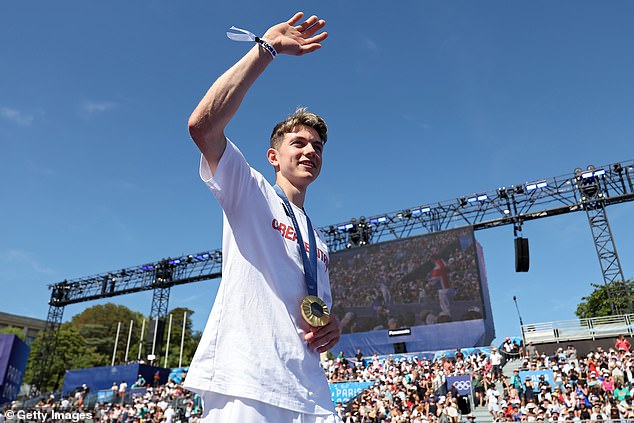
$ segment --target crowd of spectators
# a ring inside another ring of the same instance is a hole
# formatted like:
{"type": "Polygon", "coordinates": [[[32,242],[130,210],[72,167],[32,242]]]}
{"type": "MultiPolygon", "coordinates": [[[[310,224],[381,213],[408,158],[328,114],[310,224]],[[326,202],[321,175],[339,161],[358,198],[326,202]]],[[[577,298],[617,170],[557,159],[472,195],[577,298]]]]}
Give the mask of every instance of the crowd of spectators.
{"type": "Polygon", "coordinates": [[[634,421],[634,408],[632,404],[634,393],[634,359],[631,355],[628,341],[621,337],[613,348],[604,349],[599,347],[584,355],[579,355],[573,346],[561,347],[552,355],[540,354],[534,345],[528,344],[521,359],[520,368],[513,372],[512,376],[500,379],[503,388],[501,393],[495,386],[495,379],[487,380],[486,374],[483,381],[486,394],[487,407],[493,416],[500,421],[603,421],[626,422],[634,421]],[[535,384],[530,378],[520,378],[520,371],[552,370],[552,385],[543,374],[535,384]]]}
{"type": "MultiPolygon", "coordinates": [[[[39,411],[51,417],[53,412],[62,413],[71,413],[75,416],[90,416],[90,418],[83,418],[79,421],[87,421],[109,423],[193,423],[201,421],[202,411],[201,402],[197,396],[171,380],[165,384],[156,386],[149,386],[142,388],[133,386],[131,390],[127,392],[127,384],[114,382],[111,389],[114,394],[106,401],[89,401],[89,392],[86,386],[67,396],[59,398],[52,394],[47,400],[42,400],[32,407],[32,411],[39,411]]],[[[18,404],[13,403],[14,410],[21,408],[18,404]]]]}
{"type": "Polygon", "coordinates": [[[395,359],[392,355],[382,360],[376,355],[364,360],[360,353],[353,359],[346,359],[341,355],[323,364],[329,382],[357,381],[362,382],[375,382],[375,384],[345,406],[341,404],[336,404],[336,410],[345,423],[371,423],[388,422],[393,423],[458,422],[461,416],[469,415],[469,402],[467,397],[461,395],[454,389],[447,392],[444,388],[446,376],[472,373],[482,368],[491,371],[492,367],[490,357],[486,354],[474,354],[466,356],[459,348],[451,358],[447,357],[435,360],[411,356],[395,359]]]}
{"type": "Polygon", "coordinates": [[[542,354],[530,343],[521,350],[506,339],[501,352],[494,348],[490,354],[474,354],[467,357],[458,349],[453,356],[436,360],[420,359],[416,356],[398,359],[389,356],[382,361],[376,356],[363,359],[359,351],[355,359],[345,359],[341,356],[323,363],[329,382],[368,381],[375,383],[348,404],[337,404],[337,410],[345,423],[363,423],[396,422],[419,423],[429,422],[456,423],[467,418],[473,420],[471,403],[454,389],[447,392],[444,388],[446,376],[468,374],[472,377],[472,406],[486,408],[495,421],[593,422],[597,421],[634,422],[634,361],[627,338],[620,337],[613,348],[605,349],[598,347],[581,357],[573,346],[561,347],[551,355],[542,354]],[[531,377],[519,377],[525,371],[545,371],[552,376],[552,383],[542,374],[535,383],[531,377]],[[500,368],[505,360],[517,360],[512,376],[504,376],[500,368]]]}
{"type": "MultiPolygon", "coordinates": [[[[474,421],[472,406],[486,408],[495,421],[519,421],[574,422],[597,421],[634,422],[634,358],[629,341],[621,336],[612,348],[597,348],[581,356],[572,345],[558,348],[553,355],[541,354],[537,347],[530,343],[520,350],[508,337],[499,351],[494,347],[489,354],[477,351],[469,356],[459,348],[451,354],[434,359],[420,358],[416,355],[379,357],[375,355],[365,358],[358,349],[355,357],[346,358],[342,355],[322,362],[328,382],[373,382],[372,386],[346,404],[336,403],[336,411],[345,423],[456,423],[466,420],[474,421]],[[445,383],[447,376],[471,375],[472,399],[453,388],[447,391],[445,383]],[[512,376],[504,376],[500,368],[505,360],[516,360],[512,376]],[[526,371],[546,371],[553,378],[541,376],[536,380],[519,375],[526,371]]],[[[192,423],[200,421],[202,408],[198,397],[171,380],[167,384],[154,386],[137,381],[128,389],[127,384],[114,382],[110,399],[93,404],[87,400],[89,390],[85,387],[64,398],[52,397],[35,405],[34,409],[49,413],[53,411],[91,413],[93,422],[112,422],[141,423],[145,422],[192,423]],[[140,391],[136,390],[139,386],[147,386],[140,391]]]]}

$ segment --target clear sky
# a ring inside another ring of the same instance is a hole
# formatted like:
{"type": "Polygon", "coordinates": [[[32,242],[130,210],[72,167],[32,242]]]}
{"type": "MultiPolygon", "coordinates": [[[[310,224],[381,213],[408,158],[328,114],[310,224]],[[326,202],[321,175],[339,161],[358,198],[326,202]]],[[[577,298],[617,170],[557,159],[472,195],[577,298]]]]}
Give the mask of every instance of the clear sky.
{"type": "MultiPolygon", "coordinates": [[[[634,158],[634,1],[411,1],[391,2],[335,0],[306,2],[141,0],[137,1],[4,1],[0,6],[0,256],[1,311],[46,319],[51,283],[221,247],[221,211],[197,175],[198,153],[185,128],[188,116],[214,79],[244,54],[250,46],[227,39],[224,32],[233,25],[261,34],[271,25],[287,19],[300,8],[325,20],[330,35],[319,52],[302,57],[279,56],[259,79],[226,131],[255,168],[272,177],[264,156],[272,126],[301,104],[324,116],[331,128],[321,177],[310,190],[306,207],[316,225],[323,226],[362,216],[388,212],[571,172],[577,167],[596,166],[634,158]]],[[[577,303],[602,277],[586,215],[578,213],[528,222],[523,228],[531,248],[531,271],[525,274],[514,273],[513,229],[509,226],[475,232],[484,249],[497,337],[519,334],[519,324],[512,298],[516,294],[525,324],[573,318],[577,303]]],[[[634,203],[608,207],[608,214],[626,277],[634,277],[634,203]]],[[[214,280],[173,288],[169,305],[193,308],[195,329],[202,330],[220,281],[214,280]]],[[[148,315],[151,303],[151,292],[111,299],[148,315]]],[[[66,307],[65,320],[97,302],[66,307]]]]}

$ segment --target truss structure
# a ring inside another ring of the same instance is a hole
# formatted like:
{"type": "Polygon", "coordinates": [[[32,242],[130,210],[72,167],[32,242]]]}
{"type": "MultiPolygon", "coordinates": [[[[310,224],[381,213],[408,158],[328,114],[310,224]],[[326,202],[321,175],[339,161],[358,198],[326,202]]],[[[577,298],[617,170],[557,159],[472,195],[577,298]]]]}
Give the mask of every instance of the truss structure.
{"type": "MultiPolygon", "coordinates": [[[[345,222],[320,228],[324,235],[331,252],[384,241],[468,226],[478,230],[513,224],[516,234],[521,232],[522,224],[527,221],[579,211],[586,211],[606,286],[617,280],[624,280],[623,274],[605,210],[607,206],[634,200],[634,159],[598,167],[590,166],[585,170],[577,169],[569,174],[512,185],[436,203],[429,203],[376,216],[354,218],[345,222]]],[[[165,318],[168,310],[169,291],[172,286],[221,277],[222,254],[220,249],[160,261],[49,285],[52,292],[43,349],[38,361],[42,365],[31,391],[33,396],[48,378],[50,359],[54,353],[57,334],[65,305],[154,289],[151,318],[165,318]]],[[[609,293],[613,297],[625,293],[609,293]]],[[[633,312],[630,300],[628,312],[633,312]]]]}

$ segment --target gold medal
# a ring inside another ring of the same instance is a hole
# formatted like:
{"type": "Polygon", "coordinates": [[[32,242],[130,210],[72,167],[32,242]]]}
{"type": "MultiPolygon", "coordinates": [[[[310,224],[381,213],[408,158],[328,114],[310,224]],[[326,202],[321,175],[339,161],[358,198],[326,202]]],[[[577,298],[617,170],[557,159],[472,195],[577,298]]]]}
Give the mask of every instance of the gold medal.
{"type": "Polygon", "coordinates": [[[324,326],[328,323],[330,314],[327,306],[325,302],[316,296],[309,295],[303,298],[300,307],[302,315],[306,322],[313,327],[320,327],[324,326]]]}

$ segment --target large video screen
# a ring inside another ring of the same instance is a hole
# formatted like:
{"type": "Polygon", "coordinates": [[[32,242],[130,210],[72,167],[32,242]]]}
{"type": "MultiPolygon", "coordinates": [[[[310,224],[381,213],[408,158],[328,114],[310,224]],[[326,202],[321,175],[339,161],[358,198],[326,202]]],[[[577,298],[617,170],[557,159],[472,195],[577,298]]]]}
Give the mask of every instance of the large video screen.
{"type": "Polygon", "coordinates": [[[330,258],[330,276],[333,299],[333,312],[341,321],[343,333],[353,333],[409,327],[484,318],[482,292],[476,253],[474,232],[471,227],[458,229],[376,244],[333,253],[330,258]]]}

